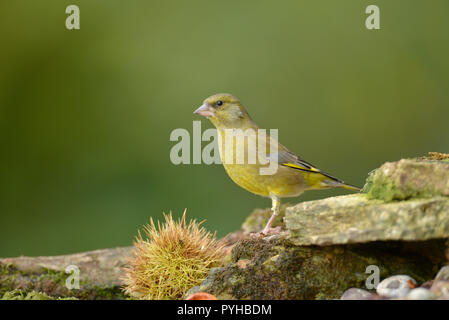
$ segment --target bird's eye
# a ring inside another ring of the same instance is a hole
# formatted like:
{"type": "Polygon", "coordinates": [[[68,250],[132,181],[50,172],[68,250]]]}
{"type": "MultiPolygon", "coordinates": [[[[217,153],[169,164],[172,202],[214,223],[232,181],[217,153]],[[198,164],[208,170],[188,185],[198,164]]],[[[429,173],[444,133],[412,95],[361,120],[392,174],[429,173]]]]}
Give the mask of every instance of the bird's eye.
{"type": "Polygon", "coordinates": [[[216,102],[217,107],[218,106],[219,106],[223,105],[223,101],[219,100],[216,102]]]}

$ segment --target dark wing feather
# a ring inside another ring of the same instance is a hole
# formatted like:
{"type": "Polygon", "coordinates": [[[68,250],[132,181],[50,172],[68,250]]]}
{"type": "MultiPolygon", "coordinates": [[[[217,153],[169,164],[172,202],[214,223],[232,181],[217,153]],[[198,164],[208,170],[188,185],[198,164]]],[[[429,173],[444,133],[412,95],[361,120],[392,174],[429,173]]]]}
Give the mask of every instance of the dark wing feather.
{"type": "Polygon", "coordinates": [[[308,162],[302,159],[298,156],[287,150],[278,152],[278,163],[284,166],[289,167],[293,169],[300,170],[305,172],[321,174],[325,176],[338,183],[345,183],[337,178],[317,168],[308,162]]]}

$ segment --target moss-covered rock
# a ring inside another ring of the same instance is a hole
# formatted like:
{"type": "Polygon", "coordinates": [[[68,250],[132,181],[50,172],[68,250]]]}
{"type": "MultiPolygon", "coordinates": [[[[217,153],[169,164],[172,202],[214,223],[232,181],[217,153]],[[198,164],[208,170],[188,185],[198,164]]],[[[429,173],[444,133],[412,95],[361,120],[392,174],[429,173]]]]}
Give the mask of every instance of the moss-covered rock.
{"type": "Polygon", "coordinates": [[[52,297],[42,292],[33,291],[27,292],[21,291],[23,290],[19,290],[15,289],[17,290],[9,291],[4,293],[3,296],[0,296],[0,300],[77,300],[77,298],[72,297],[62,298],[58,298],[52,297]]]}
{"type": "MultiPolygon", "coordinates": [[[[432,261],[416,252],[410,251],[404,243],[396,242],[373,242],[369,244],[324,246],[297,246],[280,235],[263,239],[257,238],[248,238],[237,243],[233,249],[231,263],[224,267],[211,270],[209,276],[200,286],[192,288],[188,293],[205,292],[215,295],[219,299],[338,299],[344,291],[351,287],[363,287],[370,273],[366,273],[366,268],[370,265],[375,265],[379,267],[381,278],[394,274],[407,274],[421,282],[431,278],[441,264],[444,259],[440,249],[439,261],[432,261]]],[[[421,245],[431,248],[441,247],[441,243],[430,241],[421,245]]]]}
{"type": "Polygon", "coordinates": [[[435,152],[428,152],[428,154],[429,155],[418,158],[421,160],[439,160],[449,162],[449,154],[445,153],[435,152]]]}
{"type": "Polygon", "coordinates": [[[388,162],[384,164],[379,168],[370,173],[363,190],[367,195],[369,199],[379,199],[388,202],[398,200],[404,200],[412,198],[416,198],[440,196],[449,196],[449,163],[443,157],[443,160],[405,159],[395,162],[388,162]]]}
{"type": "Polygon", "coordinates": [[[292,242],[298,245],[323,245],[353,243],[358,243],[383,240],[405,240],[412,241],[445,238],[449,238],[449,198],[439,196],[431,198],[424,198],[386,203],[380,200],[369,200],[367,196],[362,194],[354,194],[301,203],[295,206],[286,209],[285,224],[292,242]]]}
{"type": "Polygon", "coordinates": [[[300,203],[292,207],[284,206],[274,225],[282,227],[283,231],[276,235],[264,238],[251,237],[249,233],[261,230],[272,213],[269,209],[255,210],[247,219],[238,234],[240,239],[234,246],[227,265],[213,270],[201,285],[190,290],[189,294],[201,291],[215,295],[220,299],[320,299],[339,298],[344,291],[352,287],[364,288],[368,275],[365,269],[371,265],[378,266],[380,279],[396,274],[405,274],[421,282],[429,280],[446,261],[449,232],[449,164],[443,154],[432,154],[426,158],[387,163],[371,173],[364,188],[365,194],[356,194],[300,203]]]}
{"type": "MultiPolygon", "coordinates": [[[[294,206],[283,205],[273,225],[282,227],[282,232],[265,238],[250,233],[261,231],[271,215],[271,209],[256,209],[247,219],[240,230],[224,238],[227,254],[225,267],[213,268],[204,282],[199,286],[192,288],[187,295],[202,291],[215,295],[218,299],[338,299],[348,288],[365,288],[365,282],[371,274],[366,271],[368,266],[378,266],[380,279],[399,274],[410,276],[421,283],[430,279],[449,259],[449,155],[434,153],[424,158],[387,163],[371,173],[364,188],[365,194],[357,194],[301,203],[294,206]]],[[[133,248],[114,248],[54,257],[24,257],[0,259],[0,299],[53,299],[68,298],[91,299],[126,299],[121,289],[123,268],[133,248]],[[67,275],[64,271],[68,265],[77,265],[80,271],[80,289],[69,290],[66,286],[67,275]]],[[[443,291],[448,287],[444,280],[438,282],[443,291]]]]}
{"type": "Polygon", "coordinates": [[[0,259],[0,297],[6,298],[16,296],[26,298],[37,298],[36,293],[45,294],[53,298],[75,298],[92,300],[93,299],[127,299],[121,288],[122,284],[120,278],[127,258],[131,253],[131,248],[111,248],[69,255],[46,257],[24,257],[0,259]],[[66,285],[66,281],[70,275],[65,273],[65,268],[70,265],[76,265],[79,269],[79,289],[69,289],[66,285]]]}

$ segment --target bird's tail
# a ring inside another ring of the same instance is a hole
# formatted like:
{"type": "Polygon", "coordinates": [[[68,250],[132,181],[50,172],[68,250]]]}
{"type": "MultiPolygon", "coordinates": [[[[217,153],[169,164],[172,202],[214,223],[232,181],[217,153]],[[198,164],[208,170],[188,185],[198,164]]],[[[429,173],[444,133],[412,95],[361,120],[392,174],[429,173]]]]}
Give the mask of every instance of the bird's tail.
{"type": "Polygon", "coordinates": [[[340,187],[351,191],[359,192],[362,190],[359,188],[348,184],[342,183],[342,184],[338,186],[340,187]]]}

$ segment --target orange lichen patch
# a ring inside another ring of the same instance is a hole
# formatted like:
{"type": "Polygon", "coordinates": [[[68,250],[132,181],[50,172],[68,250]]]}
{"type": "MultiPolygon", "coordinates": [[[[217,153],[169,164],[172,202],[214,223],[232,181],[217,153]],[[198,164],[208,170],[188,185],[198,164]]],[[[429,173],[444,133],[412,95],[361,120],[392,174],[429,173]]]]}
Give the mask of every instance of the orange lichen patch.
{"type": "Polygon", "coordinates": [[[417,287],[417,285],[414,281],[410,280],[408,280],[407,283],[410,288],[412,288],[412,289],[417,287]]]}
{"type": "Polygon", "coordinates": [[[445,153],[433,152],[428,152],[428,156],[422,158],[429,160],[442,160],[449,159],[449,154],[445,153]]]}
{"type": "Polygon", "coordinates": [[[217,298],[215,296],[208,293],[203,292],[199,292],[194,294],[193,294],[186,298],[185,300],[217,300],[217,298]]]}

